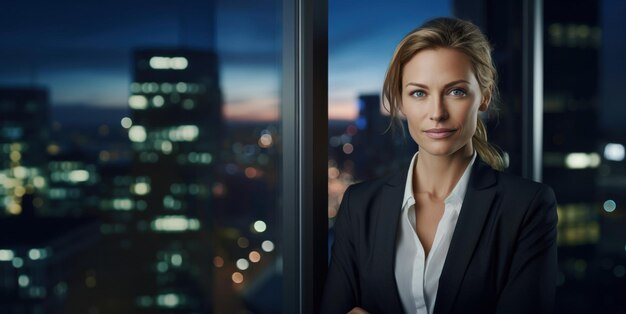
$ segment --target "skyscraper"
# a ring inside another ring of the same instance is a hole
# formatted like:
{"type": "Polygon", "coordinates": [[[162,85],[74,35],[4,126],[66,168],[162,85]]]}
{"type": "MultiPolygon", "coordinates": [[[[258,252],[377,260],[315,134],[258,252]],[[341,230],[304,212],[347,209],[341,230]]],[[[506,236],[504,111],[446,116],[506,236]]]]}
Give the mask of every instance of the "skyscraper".
{"type": "Polygon", "coordinates": [[[128,258],[137,285],[133,289],[136,311],[154,312],[160,310],[168,310],[212,312],[211,292],[213,283],[210,264],[211,252],[211,186],[214,180],[213,167],[219,155],[219,143],[221,132],[221,95],[218,83],[217,56],[211,52],[186,49],[140,49],[134,53],[133,78],[129,100],[131,115],[126,121],[133,152],[131,193],[133,214],[129,245],[133,254],[128,258]]]}
{"type": "Polygon", "coordinates": [[[47,166],[47,154],[46,150],[48,135],[49,105],[48,90],[38,87],[26,87],[16,88],[2,87],[0,91],[0,116],[2,120],[0,126],[0,196],[5,196],[0,201],[0,216],[23,215],[33,215],[45,209],[47,180],[46,170],[47,166]]]}

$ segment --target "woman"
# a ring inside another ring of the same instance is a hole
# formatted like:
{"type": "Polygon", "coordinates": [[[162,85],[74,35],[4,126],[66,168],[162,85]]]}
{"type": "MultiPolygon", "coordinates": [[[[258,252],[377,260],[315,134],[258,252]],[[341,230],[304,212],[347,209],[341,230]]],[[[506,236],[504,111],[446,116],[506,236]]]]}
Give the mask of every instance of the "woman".
{"type": "Polygon", "coordinates": [[[496,97],[496,72],[492,62],[490,45],[477,27],[469,22],[450,18],[439,18],[430,21],[408,34],[399,44],[391,60],[384,84],[383,98],[389,106],[391,117],[397,118],[400,112],[406,117],[410,134],[420,148],[411,161],[400,173],[381,179],[362,182],[349,187],[343,197],[335,227],[336,237],[320,313],[548,313],[553,310],[557,267],[556,242],[556,201],[552,189],[545,185],[503,173],[504,163],[497,150],[488,143],[485,128],[477,112],[487,112],[496,97]]]}

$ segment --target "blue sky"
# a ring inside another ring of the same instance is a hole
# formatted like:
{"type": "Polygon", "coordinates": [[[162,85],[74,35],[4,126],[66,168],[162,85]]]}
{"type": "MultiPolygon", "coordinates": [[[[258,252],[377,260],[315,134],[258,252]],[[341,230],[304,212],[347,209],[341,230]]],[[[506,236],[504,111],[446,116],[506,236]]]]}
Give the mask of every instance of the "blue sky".
{"type": "MultiPolygon", "coordinates": [[[[170,46],[183,45],[205,49],[216,48],[220,56],[220,81],[225,100],[224,115],[230,119],[275,119],[279,113],[281,26],[281,1],[221,0],[216,1],[188,0],[176,2],[161,0],[81,2],[67,0],[49,1],[26,0],[5,5],[0,13],[0,85],[28,85],[33,83],[50,88],[52,105],[76,104],[102,106],[126,107],[130,77],[130,59],[132,48],[146,46],[170,46]],[[210,14],[215,6],[215,15],[210,14]]],[[[355,98],[360,93],[378,92],[386,66],[396,44],[403,35],[430,17],[450,14],[448,1],[378,1],[330,0],[329,5],[329,96],[331,117],[349,118],[356,113],[355,98]]]]}

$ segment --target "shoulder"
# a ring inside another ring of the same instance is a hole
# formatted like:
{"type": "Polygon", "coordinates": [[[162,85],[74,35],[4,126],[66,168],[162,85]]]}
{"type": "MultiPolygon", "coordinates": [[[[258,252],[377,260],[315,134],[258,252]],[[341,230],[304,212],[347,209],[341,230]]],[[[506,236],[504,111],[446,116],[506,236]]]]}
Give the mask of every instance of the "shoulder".
{"type": "Polygon", "coordinates": [[[497,181],[498,188],[501,193],[520,199],[525,199],[529,201],[555,201],[555,195],[553,189],[546,184],[538,182],[515,175],[503,172],[497,171],[497,181]]]}
{"type": "Polygon", "coordinates": [[[344,195],[344,197],[348,196],[352,198],[365,199],[375,197],[381,194],[385,189],[389,187],[393,188],[404,187],[404,183],[406,180],[406,170],[399,170],[385,176],[370,179],[354,183],[348,187],[344,195]]]}
{"type": "Polygon", "coordinates": [[[505,172],[499,171],[492,168],[480,158],[477,158],[471,172],[468,192],[495,188],[495,192],[500,196],[500,201],[504,201],[507,205],[518,205],[522,206],[536,199],[551,201],[555,199],[553,190],[548,185],[505,172]]]}
{"type": "Polygon", "coordinates": [[[498,172],[498,182],[497,186],[501,211],[507,214],[503,215],[512,219],[522,226],[527,226],[530,228],[540,225],[555,227],[558,219],[557,214],[557,203],[554,191],[550,186],[514,175],[498,172]]]}
{"type": "Polygon", "coordinates": [[[361,218],[378,216],[385,213],[389,213],[396,209],[400,210],[405,186],[406,177],[407,173],[400,170],[385,176],[355,183],[349,186],[343,196],[339,211],[346,211],[351,213],[347,215],[361,218]]]}

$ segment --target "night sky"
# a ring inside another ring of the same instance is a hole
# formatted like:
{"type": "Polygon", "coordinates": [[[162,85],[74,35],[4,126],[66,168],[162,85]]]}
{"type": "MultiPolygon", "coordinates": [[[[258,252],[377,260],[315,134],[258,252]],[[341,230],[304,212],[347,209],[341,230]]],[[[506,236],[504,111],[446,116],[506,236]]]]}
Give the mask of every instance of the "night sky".
{"type": "MultiPolygon", "coordinates": [[[[220,78],[226,104],[223,111],[226,119],[274,119],[279,115],[278,102],[280,85],[281,43],[281,1],[221,0],[213,2],[204,0],[167,1],[153,0],[82,2],[63,0],[50,2],[29,0],[6,3],[0,13],[0,85],[10,86],[37,85],[50,88],[52,106],[80,105],[126,107],[130,80],[131,54],[133,48],[159,46],[184,46],[205,49],[217,49],[220,59],[220,78]]],[[[395,46],[402,36],[428,18],[450,14],[449,2],[435,1],[395,1],[393,6],[383,1],[348,1],[330,0],[329,5],[329,93],[331,118],[353,118],[356,114],[355,99],[359,93],[379,91],[387,64],[395,46]]]]}
{"type": "MultiPolygon", "coordinates": [[[[223,113],[227,120],[274,120],[279,114],[280,67],[281,63],[281,0],[254,1],[250,0],[188,0],[175,2],[160,0],[85,2],[62,0],[50,2],[26,0],[6,3],[0,13],[0,85],[13,86],[36,84],[50,88],[52,105],[84,105],[126,108],[129,93],[131,53],[135,47],[168,46],[182,46],[217,50],[220,60],[220,80],[225,102],[223,113]]],[[[392,5],[387,1],[329,0],[329,116],[336,119],[353,119],[357,116],[356,99],[362,93],[379,93],[386,68],[395,46],[404,35],[429,18],[451,15],[451,1],[396,0],[392,5]]],[[[614,60],[602,63],[601,100],[601,127],[623,129],[623,123],[615,118],[626,116],[624,101],[613,92],[626,86],[626,65],[621,57],[626,51],[624,40],[616,40],[626,26],[622,15],[626,10],[622,0],[604,0],[602,7],[604,40],[603,45],[602,60],[614,60]]]]}

